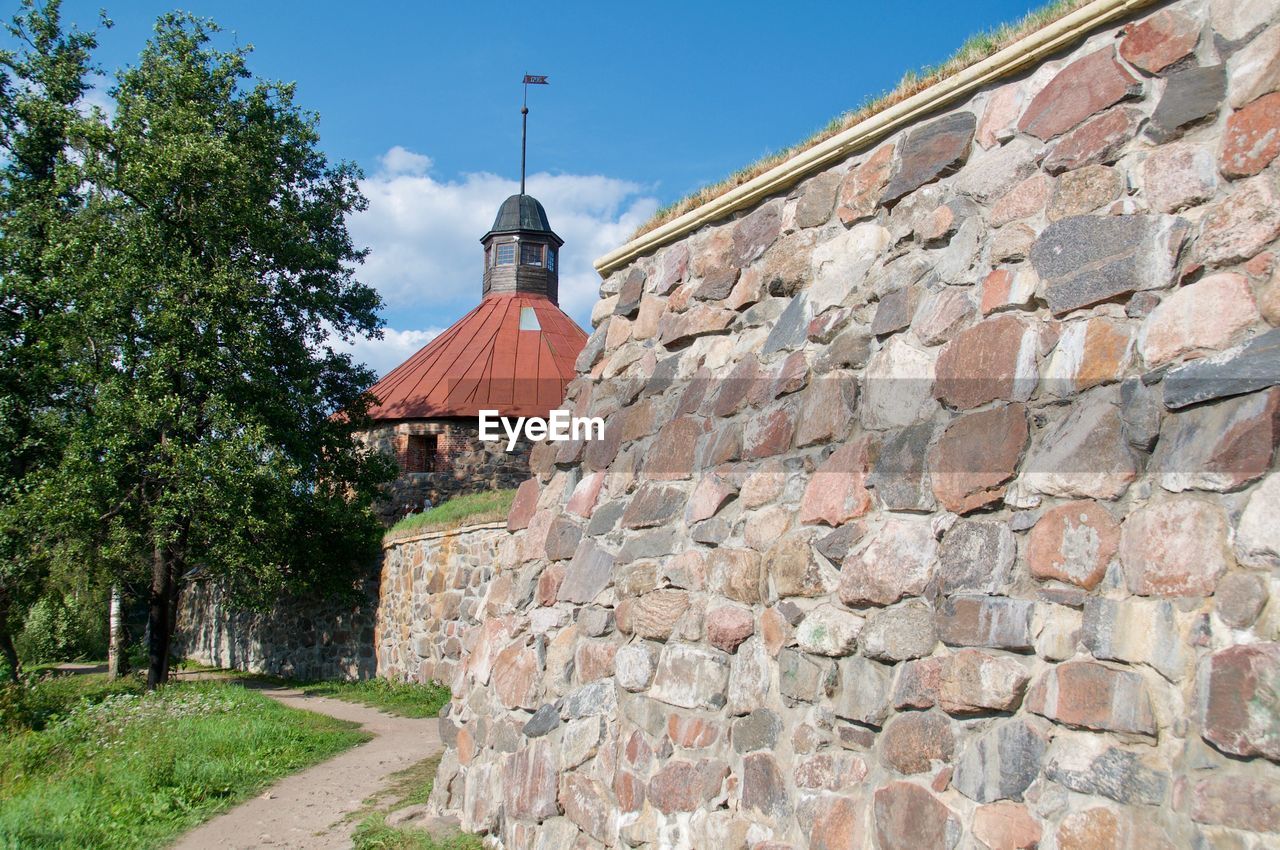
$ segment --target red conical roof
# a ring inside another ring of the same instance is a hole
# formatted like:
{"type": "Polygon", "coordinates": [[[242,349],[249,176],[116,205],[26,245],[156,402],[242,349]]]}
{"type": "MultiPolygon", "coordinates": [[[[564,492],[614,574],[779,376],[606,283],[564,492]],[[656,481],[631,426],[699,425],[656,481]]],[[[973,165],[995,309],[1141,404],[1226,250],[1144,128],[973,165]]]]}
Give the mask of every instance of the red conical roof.
{"type": "Polygon", "coordinates": [[[537,293],[490,293],[481,304],[376,383],[370,391],[377,400],[370,412],[374,419],[383,420],[477,416],[481,409],[497,410],[504,416],[546,416],[562,402],[567,384],[575,375],[575,362],[588,337],[553,301],[537,293]]]}

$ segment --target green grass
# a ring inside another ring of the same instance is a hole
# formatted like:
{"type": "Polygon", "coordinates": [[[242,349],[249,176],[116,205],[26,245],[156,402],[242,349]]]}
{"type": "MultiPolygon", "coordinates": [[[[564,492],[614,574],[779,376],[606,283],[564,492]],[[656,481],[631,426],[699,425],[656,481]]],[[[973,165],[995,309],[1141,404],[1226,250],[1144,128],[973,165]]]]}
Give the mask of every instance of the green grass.
{"type": "Polygon", "coordinates": [[[29,727],[0,739],[0,848],[157,848],[217,812],[255,794],[275,779],[321,761],[369,738],[353,724],[290,708],[237,684],[218,681],[173,683],[155,694],[142,694],[136,679],[110,683],[100,674],[48,678],[31,686],[26,700],[40,707],[29,727]]]}
{"type": "Polygon", "coordinates": [[[363,704],[401,716],[418,718],[437,717],[443,707],[451,698],[450,689],[445,685],[433,682],[425,684],[398,682],[380,678],[353,682],[334,681],[314,682],[297,682],[291,684],[309,695],[330,697],[363,704]]]}
{"type": "Polygon", "coordinates": [[[409,825],[394,827],[386,825],[386,815],[410,805],[424,804],[429,797],[441,756],[435,755],[394,775],[392,784],[375,798],[369,801],[357,817],[363,816],[353,836],[355,850],[481,850],[483,844],[478,837],[460,833],[435,839],[425,831],[409,825]]]}
{"type": "Polygon", "coordinates": [[[385,539],[392,539],[430,531],[450,529],[466,524],[505,520],[515,496],[515,489],[506,489],[469,494],[451,499],[429,510],[406,517],[395,524],[387,533],[385,539]]]}

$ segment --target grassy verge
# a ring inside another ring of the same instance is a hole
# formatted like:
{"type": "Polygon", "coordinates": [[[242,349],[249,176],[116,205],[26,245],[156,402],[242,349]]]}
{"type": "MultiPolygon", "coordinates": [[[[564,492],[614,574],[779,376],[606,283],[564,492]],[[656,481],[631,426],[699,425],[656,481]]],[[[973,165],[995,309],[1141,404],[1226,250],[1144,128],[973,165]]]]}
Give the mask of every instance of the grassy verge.
{"type": "Polygon", "coordinates": [[[377,797],[369,801],[357,816],[361,819],[353,836],[354,850],[481,850],[483,844],[478,837],[459,833],[435,835],[411,825],[391,826],[386,823],[387,816],[406,807],[424,804],[429,797],[440,760],[440,756],[433,756],[395,775],[393,783],[377,797]]]}
{"type": "Polygon", "coordinates": [[[227,681],[175,683],[155,694],[144,694],[134,679],[109,684],[102,675],[52,677],[31,686],[24,695],[9,694],[6,715],[11,731],[0,743],[0,846],[31,848],[157,848],[217,812],[256,793],[277,778],[323,760],[369,738],[353,724],[283,706],[266,697],[227,681]]]}
{"type": "Polygon", "coordinates": [[[445,685],[437,683],[424,684],[397,682],[379,678],[354,682],[330,681],[292,683],[308,695],[330,697],[363,704],[402,716],[420,718],[439,716],[440,711],[451,698],[450,689],[445,685]]]}
{"type": "Polygon", "coordinates": [[[515,489],[480,492],[453,498],[429,510],[406,517],[395,524],[386,534],[384,539],[394,539],[432,531],[446,530],[468,524],[505,520],[515,496],[515,489]]]}

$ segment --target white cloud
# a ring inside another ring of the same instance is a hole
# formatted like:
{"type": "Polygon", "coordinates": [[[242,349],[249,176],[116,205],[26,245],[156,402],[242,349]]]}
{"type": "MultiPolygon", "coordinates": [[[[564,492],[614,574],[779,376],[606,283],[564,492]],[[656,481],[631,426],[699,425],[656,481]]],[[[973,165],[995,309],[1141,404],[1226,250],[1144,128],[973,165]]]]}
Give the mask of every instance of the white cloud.
{"type": "Polygon", "coordinates": [[[349,344],[335,340],[337,349],[349,351],[357,362],[363,362],[375,371],[380,377],[386,374],[440,334],[444,329],[435,327],[423,330],[399,330],[387,327],[383,329],[383,338],[374,340],[358,338],[349,344]]]}
{"type": "MultiPolygon", "coordinates": [[[[518,182],[489,173],[468,173],[455,180],[438,180],[429,173],[431,158],[397,146],[382,157],[380,170],[361,183],[370,207],[349,221],[355,243],[372,248],[358,277],[379,290],[386,303],[388,324],[403,327],[397,313],[430,311],[433,323],[449,324],[480,302],[482,278],[482,251],[478,240],[488,230],[503,199],[519,191],[518,182]]],[[[540,173],[529,176],[527,192],[542,201],[553,228],[567,242],[561,253],[560,305],[585,328],[600,282],[591,261],[618,246],[657,209],[658,202],[637,183],[603,176],[540,173]]]]}

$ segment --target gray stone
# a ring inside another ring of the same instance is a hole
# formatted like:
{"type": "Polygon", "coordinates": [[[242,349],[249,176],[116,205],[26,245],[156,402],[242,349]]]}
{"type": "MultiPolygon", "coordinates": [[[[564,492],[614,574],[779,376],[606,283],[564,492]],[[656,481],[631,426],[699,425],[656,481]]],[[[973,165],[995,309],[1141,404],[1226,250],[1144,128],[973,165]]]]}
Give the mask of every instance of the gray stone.
{"type": "Polygon", "coordinates": [[[1164,378],[1164,403],[1167,408],[1175,409],[1208,400],[1247,393],[1273,386],[1280,385],[1280,328],[1270,330],[1240,345],[1217,354],[1197,360],[1169,371],[1164,378]]]}
{"type": "Polygon", "coordinates": [[[1226,95],[1227,76],[1225,64],[1190,68],[1172,73],[1166,78],[1166,87],[1150,119],[1146,132],[1153,140],[1162,143],[1175,138],[1182,128],[1204,118],[1216,115],[1226,95]]]}
{"type": "Polygon", "coordinates": [[[762,350],[763,357],[778,351],[791,350],[803,346],[807,338],[808,323],[811,317],[806,296],[802,293],[793,297],[766,338],[762,350]]]}
{"type": "Polygon", "coordinates": [[[858,523],[847,523],[828,534],[816,540],[814,544],[815,549],[824,557],[838,565],[843,561],[853,547],[865,532],[865,527],[858,523]]]}
{"type": "Polygon", "coordinates": [[[622,517],[622,523],[624,527],[633,529],[646,528],[664,525],[678,514],[684,508],[685,494],[677,488],[658,484],[653,482],[645,482],[637,491],[622,517]]]}
{"type": "Polygon", "coordinates": [[[984,229],[981,216],[974,216],[965,220],[947,247],[940,250],[934,270],[939,279],[948,284],[960,284],[972,282],[969,270],[977,256],[980,242],[984,229]]]}
{"type": "Polygon", "coordinates": [[[726,709],[730,715],[746,714],[764,702],[770,690],[772,663],[760,637],[752,637],[740,645],[731,660],[727,702],[726,709]]]}
{"type": "Polygon", "coordinates": [[[582,529],[577,525],[562,515],[552,521],[546,540],[546,550],[547,558],[552,561],[565,560],[572,558],[582,537],[582,529]]]}
{"type": "Polygon", "coordinates": [[[783,695],[799,701],[814,702],[825,690],[830,665],[820,665],[803,654],[794,650],[784,649],[779,652],[778,658],[780,691],[783,695]]]}
{"type": "Polygon", "coordinates": [[[895,662],[927,656],[932,652],[937,642],[937,635],[933,612],[924,602],[912,600],[890,608],[872,612],[869,616],[860,638],[862,652],[868,657],[887,662],[895,662]]]}
{"type": "Polygon", "coordinates": [[[709,520],[698,523],[691,530],[691,538],[696,542],[714,546],[718,546],[728,539],[732,532],[731,524],[724,517],[716,517],[709,520]]]}
{"type": "Polygon", "coordinates": [[[1215,607],[1220,619],[1230,627],[1242,629],[1250,627],[1254,623],[1266,604],[1269,595],[1266,580],[1259,575],[1250,573],[1231,573],[1219,581],[1214,594],[1215,607]]]}
{"type": "Polygon", "coordinates": [[[896,169],[881,197],[881,204],[892,203],[921,186],[957,171],[967,160],[976,125],[976,116],[969,112],[957,112],[945,116],[912,130],[899,145],[896,169]]]}
{"type": "Polygon", "coordinates": [[[882,336],[903,330],[909,326],[915,309],[917,288],[906,287],[890,292],[879,300],[871,328],[873,336],[882,336]]]}
{"type": "Polygon", "coordinates": [[[641,299],[643,295],[646,276],[643,269],[632,265],[619,291],[619,298],[615,306],[614,315],[632,318],[638,310],[641,299]]]}
{"type": "Polygon", "coordinates": [[[559,726],[561,721],[559,709],[553,704],[544,704],[531,716],[522,729],[524,735],[533,738],[544,736],[559,726]]]}
{"type": "Polygon", "coordinates": [[[1045,771],[1046,778],[1078,793],[1103,796],[1124,804],[1160,805],[1165,802],[1170,786],[1169,775],[1146,765],[1136,753],[1109,746],[1100,755],[1081,748],[1072,747],[1067,752],[1049,759],[1045,771]]]}
{"type": "Polygon", "coordinates": [[[579,354],[575,363],[575,369],[580,373],[587,373],[594,367],[604,353],[607,333],[610,322],[607,318],[593,331],[583,349],[579,354]]]}
{"type": "Polygon", "coordinates": [[[621,501],[612,501],[599,506],[595,509],[587,526],[586,533],[587,537],[601,537],[613,530],[625,510],[626,504],[621,501]]]}
{"type": "Polygon", "coordinates": [[[839,684],[833,699],[833,710],[837,717],[861,723],[876,726],[882,725],[889,712],[891,701],[892,677],[891,668],[860,656],[855,656],[838,661],[839,684]]]}
{"type": "Polygon", "coordinates": [[[709,272],[695,290],[694,296],[700,300],[713,301],[720,301],[728,297],[732,291],[739,278],[740,270],[735,267],[725,267],[709,272]]]}
{"type": "Polygon", "coordinates": [[[1139,377],[1132,377],[1124,380],[1121,384],[1120,390],[1122,430],[1128,443],[1139,450],[1148,451],[1154,446],[1160,431],[1162,412],[1160,397],[1162,389],[1158,386],[1147,386],[1139,377]]]}
{"type": "Polygon", "coordinates": [[[994,596],[957,596],[943,599],[938,603],[936,621],[939,638],[949,646],[978,646],[1019,651],[1030,650],[1033,646],[1031,623],[1035,605],[1030,601],[994,596]]]}
{"type": "Polygon", "coordinates": [[[612,610],[598,607],[590,607],[579,609],[576,622],[580,633],[588,637],[599,637],[614,631],[614,615],[612,610]]]}
{"type": "Polygon", "coordinates": [[[676,529],[672,525],[664,528],[655,529],[627,538],[616,558],[617,563],[624,564],[640,559],[660,557],[674,553],[676,546],[676,529]]]}
{"type": "Polygon", "coordinates": [[[1179,681],[1191,662],[1191,655],[1187,650],[1186,641],[1178,625],[1176,610],[1171,602],[1164,600],[1129,599],[1117,600],[1090,596],[1085,601],[1081,641],[1095,658],[1150,665],[1171,681],[1179,681]]]}
{"type": "Polygon", "coordinates": [[[940,546],[940,590],[945,596],[962,591],[997,593],[1004,584],[1016,555],[1016,544],[1012,533],[1004,522],[985,520],[959,520],[945,533],[940,546]]]}
{"type": "Polygon", "coordinates": [[[839,332],[829,343],[820,349],[814,362],[814,369],[820,373],[849,368],[857,369],[865,366],[870,356],[870,348],[872,336],[863,324],[852,324],[839,332]]]}
{"type": "Polygon", "coordinates": [[[597,715],[612,715],[617,707],[617,692],[613,679],[603,679],[580,687],[566,695],[561,702],[560,709],[562,719],[571,720],[597,715]]]}
{"type": "Polygon", "coordinates": [[[772,750],[776,745],[783,730],[783,724],[777,714],[767,708],[757,708],[746,716],[734,720],[731,729],[731,740],[735,752],[742,754],[756,750],[772,750]]]}
{"type": "Polygon", "coordinates": [[[1013,719],[1000,722],[970,744],[958,759],[952,779],[953,786],[964,795],[980,803],[987,803],[1004,799],[1021,801],[1024,793],[1038,775],[1047,745],[1047,735],[1039,728],[1021,719],[1013,719]]]}
{"type": "Polygon", "coordinates": [[[576,603],[590,603],[609,584],[615,560],[608,552],[599,547],[591,539],[585,539],[578,546],[573,558],[569,563],[558,593],[558,600],[576,603]]]}
{"type": "Polygon", "coordinates": [[[886,509],[908,511],[932,511],[936,505],[929,479],[925,471],[925,461],[936,430],[935,423],[925,421],[888,433],[881,444],[870,475],[867,480],[867,486],[873,489],[886,509]]]}
{"type": "Polygon", "coordinates": [[[798,227],[803,228],[818,226],[826,223],[832,216],[837,191],[842,180],[842,175],[829,172],[825,172],[805,181],[800,188],[801,194],[795,209],[795,222],[798,227]]]}
{"type": "Polygon", "coordinates": [[[1189,228],[1184,220],[1165,215],[1136,214],[1116,216],[1071,216],[1052,223],[1036,239],[1030,253],[1030,260],[1041,277],[1050,310],[1057,316],[1077,309],[1117,298],[1141,290],[1163,288],[1173,281],[1175,262],[1189,228]]]}

